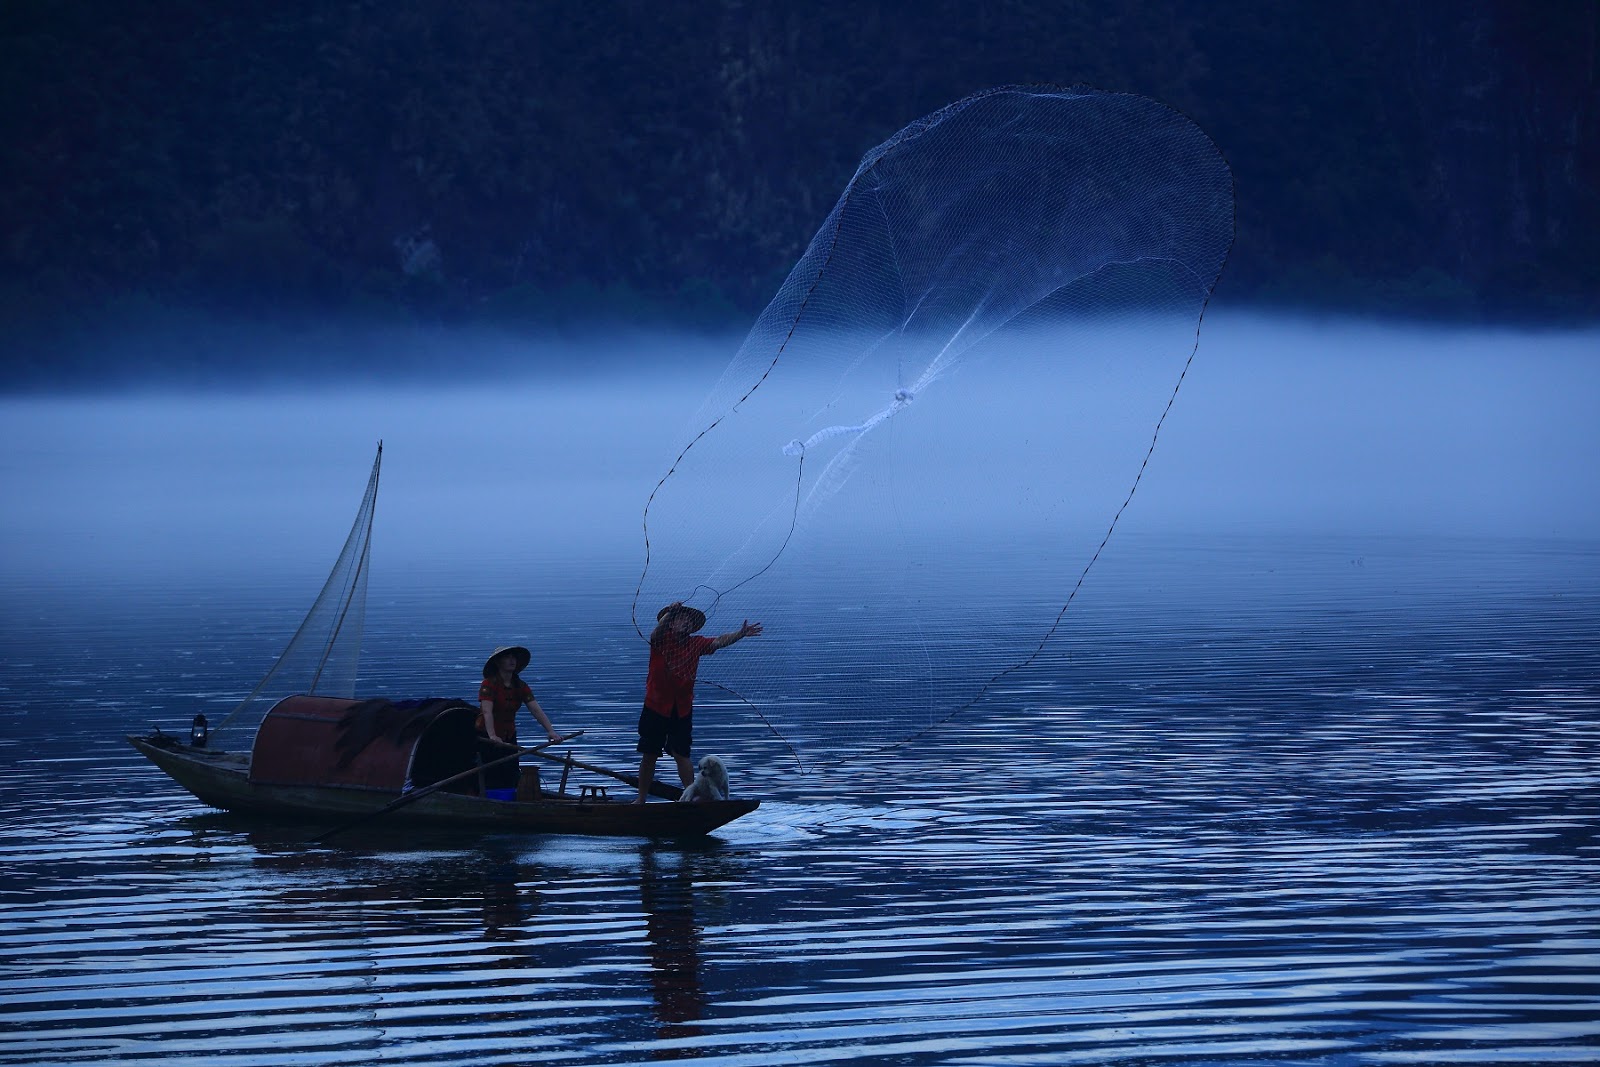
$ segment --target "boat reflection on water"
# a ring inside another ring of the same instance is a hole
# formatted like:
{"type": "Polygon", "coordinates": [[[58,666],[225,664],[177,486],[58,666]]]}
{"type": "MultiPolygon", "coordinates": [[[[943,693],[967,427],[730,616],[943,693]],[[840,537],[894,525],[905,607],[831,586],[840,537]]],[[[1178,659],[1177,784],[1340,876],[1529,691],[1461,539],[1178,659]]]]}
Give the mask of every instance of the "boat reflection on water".
{"type": "Polygon", "coordinates": [[[475,1017],[496,1030],[544,1026],[551,1012],[577,1012],[590,1018],[634,1015],[641,1050],[660,1060],[696,1055],[713,1002],[716,976],[708,975],[704,930],[728,922],[733,901],[721,887],[746,883],[751,876],[741,851],[714,839],[685,843],[576,842],[570,837],[483,836],[463,847],[446,831],[376,825],[354,831],[338,850],[309,844],[316,827],[224,812],[179,819],[181,839],[163,829],[164,848],[180,845],[186,869],[204,865],[228,881],[270,891],[253,901],[253,921],[263,931],[303,946],[328,946],[363,975],[363,996],[377,1016],[402,1007],[408,1017],[427,1001],[458,1012],[465,988],[475,1017]],[[637,911],[625,902],[637,892],[637,911]]]}
{"type": "MultiPolygon", "coordinates": [[[[693,1024],[705,1018],[709,1001],[702,980],[701,929],[695,906],[695,884],[692,871],[699,854],[649,845],[642,850],[639,882],[641,907],[645,918],[650,964],[650,976],[658,1038],[667,1041],[701,1036],[703,1029],[693,1024]]],[[[655,1050],[658,1058],[667,1059],[699,1054],[697,1049],[669,1046],[655,1050]]]]}
{"type": "Polygon", "coordinates": [[[495,941],[522,941],[531,938],[522,924],[535,917],[538,907],[537,891],[532,884],[526,884],[518,853],[498,842],[487,842],[480,850],[483,864],[478,882],[480,886],[481,914],[485,937],[495,941]]]}

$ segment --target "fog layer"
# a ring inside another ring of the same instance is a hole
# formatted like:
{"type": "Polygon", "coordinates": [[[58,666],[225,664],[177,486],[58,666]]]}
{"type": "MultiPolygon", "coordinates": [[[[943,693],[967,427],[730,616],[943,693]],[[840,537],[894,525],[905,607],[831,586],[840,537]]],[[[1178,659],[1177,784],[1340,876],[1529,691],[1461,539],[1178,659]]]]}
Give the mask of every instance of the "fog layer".
{"type": "MultiPolygon", "coordinates": [[[[634,366],[597,340],[593,374],[542,374],[537,358],[487,379],[473,372],[470,338],[440,349],[437,387],[365,385],[235,394],[163,392],[0,400],[0,490],[7,503],[0,525],[0,575],[9,584],[41,574],[230,574],[276,567],[315,572],[330,563],[355,512],[377,440],[387,447],[374,544],[379,567],[493,566],[531,560],[601,563],[624,571],[642,561],[641,515],[647,497],[695,428],[689,422],[731,352],[720,344],[662,335],[634,366]]],[[[1213,316],[1122,530],[1600,539],[1598,332],[1524,334],[1213,316]]],[[[1092,456],[1118,484],[1137,470],[1152,422],[1147,412],[1120,413],[1116,370],[1103,368],[1077,385],[1084,395],[1038,400],[1099,414],[1127,456],[1092,456]]],[[[982,468],[1006,458],[986,455],[978,465],[952,464],[946,491],[982,499],[982,468]]],[[[1006,412],[983,404],[969,417],[1004,420],[1006,412]]]]}

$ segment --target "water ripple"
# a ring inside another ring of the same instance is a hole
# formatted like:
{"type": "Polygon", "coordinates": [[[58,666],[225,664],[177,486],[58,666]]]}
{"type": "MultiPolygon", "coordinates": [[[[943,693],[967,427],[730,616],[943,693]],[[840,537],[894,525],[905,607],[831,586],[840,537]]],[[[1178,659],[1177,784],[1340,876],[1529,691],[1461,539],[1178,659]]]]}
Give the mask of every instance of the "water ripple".
{"type": "MultiPolygon", "coordinates": [[[[886,753],[843,768],[799,769],[760,727],[713,721],[707,735],[735,768],[735,788],[764,796],[762,809],[703,843],[683,845],[370,828],[333,848],[309,843],[318,828],[209,813],[120,743],[127,707],[158,708],[226,687],[203,673],[176,685],[149,667],[160,651],[59,625],[17,637],[3,666],[17,726],[0,744],[0,1064],[468,1065],[680,1062],[753,1067],[801,1062],[917,1065],[1582,1063],[1600,1056],[1600,601],[1574,596],[1525,610],[1509,600],[1417,613],[1378,598],[1285,621],[1214,609],[1175,621],[1127,611],[1076,634],[1072,648],[923,751],[886,753]],[[32,690],[21,668],[60,656],[54,643],[107,648],[110,685],[32,690]],[[95,688],[118,692],[123,710],[97,707],[95,688]]],[[[637,663],[588,658],[569,714],[595,716],[594,757],[625,763],[637,663]]],[[[217,637],[229,663],[249,656],[217,637]]]]}

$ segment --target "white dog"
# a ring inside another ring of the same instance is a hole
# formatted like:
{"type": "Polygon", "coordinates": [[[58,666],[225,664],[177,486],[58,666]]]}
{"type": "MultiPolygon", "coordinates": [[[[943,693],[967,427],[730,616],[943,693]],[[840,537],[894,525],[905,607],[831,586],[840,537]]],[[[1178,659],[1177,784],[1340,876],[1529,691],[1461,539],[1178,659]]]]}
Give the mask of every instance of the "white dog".
{"type": "Polygon", "coordinates": [[[714,755],[706,755],[699,761],[697,774],[692,782],[679,797],[681,802],[715,800],[725,800],[728,796],[728,781],[726,768],[722,760],[714,755]]]}

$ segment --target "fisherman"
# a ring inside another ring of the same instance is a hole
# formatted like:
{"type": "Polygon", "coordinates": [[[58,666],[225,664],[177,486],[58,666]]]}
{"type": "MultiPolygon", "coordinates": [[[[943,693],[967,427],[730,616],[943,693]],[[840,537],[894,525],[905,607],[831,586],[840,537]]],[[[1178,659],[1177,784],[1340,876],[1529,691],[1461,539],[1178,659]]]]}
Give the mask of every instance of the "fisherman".
{"type": "Polygon", "coordinates": [[[762,625],[745,620],[739,629],[709,638],[694,635],[707,622],[704,612],[676,601],[658,611],[656,626],[649,640],[650,654],[644,703],[638,725],[640,762],[638,803],[645,803],[651,788],[657,759],[664,751],[674,757],[683,786],[687,788],[695,777],[691,757],[693,696],[699,658],[764,631],[762,625]]]}
{"type": "Polygon", "coordinates": [[[520,671],[526,668],[531,659],[529,650],[519,645],[496,648],[484,665],[482,682],[478,695],[480,712],[476,720],[476,729],[494,742],[512,745],[517,743],[516,716],[521,707],[526,705],[552,743],[560,740],[560,736],[537,701],[531,689],[520,677],[520,671]]]}

